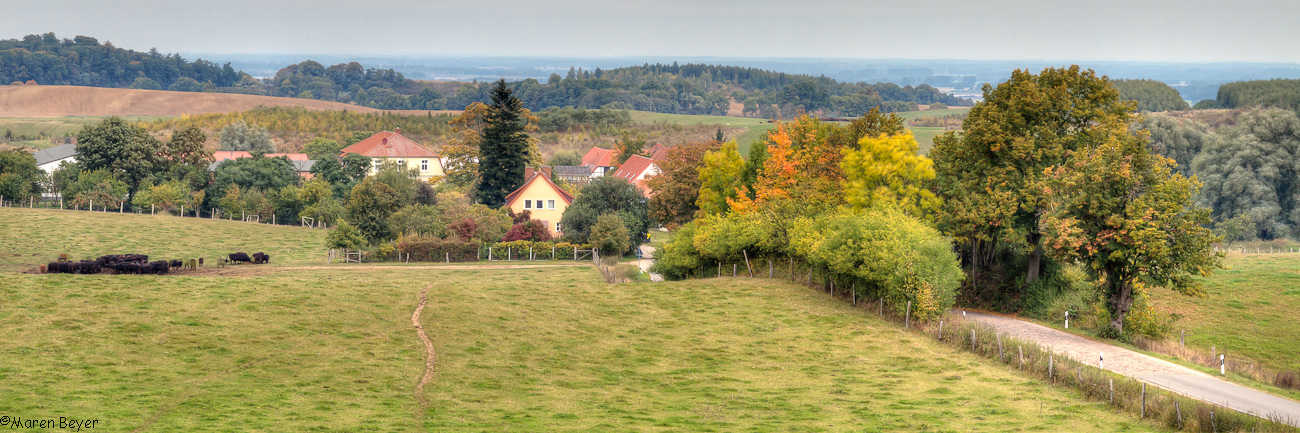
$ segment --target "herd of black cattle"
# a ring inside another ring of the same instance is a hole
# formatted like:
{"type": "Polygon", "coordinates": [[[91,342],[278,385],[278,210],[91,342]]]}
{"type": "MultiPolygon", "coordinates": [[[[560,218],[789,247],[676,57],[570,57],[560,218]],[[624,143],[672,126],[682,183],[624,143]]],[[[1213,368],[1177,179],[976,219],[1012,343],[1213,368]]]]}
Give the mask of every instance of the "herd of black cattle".
{"type": "MultiPolygon", "coordinates": [[[[158,275],[167,274],[170,269],[184,269],[193,270],[203,265],[203,258],[184,260],[161,260],[150,262],[147,255],[129,254],[120,255],[105,255],[94,260],[68,261],[65,254],[60,256],[59,261],[50,263],[41,270],[45,273],[93,274],[105,273],[120,274],[151,274],[158,275]]],[[[218,265],[220,267],[228,263],[249,263],[262,264],[269,263],[270,256],[261,252],[251,255],[241,252],[237,252],[222,258],[218,265]]]]}

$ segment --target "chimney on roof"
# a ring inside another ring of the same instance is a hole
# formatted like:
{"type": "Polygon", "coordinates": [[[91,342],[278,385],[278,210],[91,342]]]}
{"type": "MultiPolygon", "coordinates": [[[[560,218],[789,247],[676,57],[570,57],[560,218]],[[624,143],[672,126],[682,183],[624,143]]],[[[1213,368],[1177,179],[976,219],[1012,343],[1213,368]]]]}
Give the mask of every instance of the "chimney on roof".
{"type": "Polygon", "coordinates": [[[548,166],[543,166],[542,168],[541,166],[542,172],[548,179],[552,179],[552,167],[548,166]]]}
{"type": "Polygon", "coordinates": [[[399,136],[401,132],[401,128],[400,127],[396,127],[398,128],[395,128],[395,134],[399,134],[399,136]]]}

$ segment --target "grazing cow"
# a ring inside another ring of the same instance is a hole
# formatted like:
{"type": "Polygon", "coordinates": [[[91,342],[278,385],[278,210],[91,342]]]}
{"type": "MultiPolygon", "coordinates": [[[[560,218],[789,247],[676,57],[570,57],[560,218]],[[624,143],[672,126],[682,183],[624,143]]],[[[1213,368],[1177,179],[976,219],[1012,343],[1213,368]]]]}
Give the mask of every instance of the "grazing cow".
{"type": "Polygon", "coordinates": [[[184,261],[180,260],[171,260],[169,263],[170,267],[174,269],[183,267],[185,263],[184,261]]]}
{"type": "Polygon", "coordinates": [[[197,270],[198,260],[194,259],[190,259],[186,262],[185,267],[185,269],[190,270],[197,270]]]}
{"type": "Polygon", "coordinates": [[[154,274],[158,275],[162,275],[167,273],[169,269],[169,263],[164,260],[149,263],[148,272],[154,274]]]}
{"type": "Polygon", "coordinates": [[[40,265],[39,267],[39,271],[42,275],[43,274],[47,273],[47,269],[46,265],[40,265]]]}
{"type": "Polygon", "coordinates": [[[253,263],[258,264],[266,264],[269,260],[269,256],[261,252],[253,254],[252,259],[253,257],[253,263]]]}
{"type": "Polygon", "coordinates": [[[218,268],[224,268],[229,261],[229,259],[225,258],[221,258],[217,265],[218,268]]]}
{"type": "Polygon", "coordinates": [[[60,254],[58,258],[58,262],[63,263],[61,262],[66,262],[68,261],[68,257],[66,253],[62,254],[60,254]]]}
{"type": "Polygon", "coordinates": [[[81,274],[95,274],[99,273],[101,269],[100,265],[96,262],[92,261],[83,261],[76,263],[76,271],[81,274]]]}
{"type": "Polygon", "coordinates": [[[197,259],[197,263],[199,267],[203,267],[202,266],[204,262],[204,258],[201,257],[197,259]]]}
{"type": "Polygon", "coordinates": [[[51,274],[56,273],[61,273],[61,267],[62,263],[58,262],[50,262],[46,267],[46,272],[51,274]]]}
{"type": "Polygon", "coordinates": [[[238,252],[229,255],[229,261],[235,263],[248,262],[252,261],[249,255],[243,252],[238,252]]]}

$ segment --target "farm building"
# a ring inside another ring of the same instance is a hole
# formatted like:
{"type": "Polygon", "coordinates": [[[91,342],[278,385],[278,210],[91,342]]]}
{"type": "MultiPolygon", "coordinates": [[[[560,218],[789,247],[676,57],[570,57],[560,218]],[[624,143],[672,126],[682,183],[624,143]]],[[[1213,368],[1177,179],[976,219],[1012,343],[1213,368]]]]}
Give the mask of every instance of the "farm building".
{"type": "Polygon", "coordinates": [[[445,175],[443,164],[439,156],[434,152],[401,135],[398,127],[394,132],[386,131],[378,133],[341,150],[341,156],[350,153],[354,153],[371,158],[371,174],[375,174],[385,164],[396,164],[403,167],[417,170],[419,179],[425,181],[435,177],[441,177],[445,175]]]}
{"type": "Polygon", "coordinates": [[[52,174],[58,168],[61,163],[75,163],[77,154],[75,144],[64,144],[35,152],[34,157],[35,157],[37,166],[48,174],[52,174]]]}
{"type": "Polygon", "coordinates": [[[593,147],[590,151],[585,154],[582,159],[582,164],[592,169],[590,176],[592,178],[604,176],[609,171],[613,169],[613,160],[614,150],[601,148],[597,147],[593,147]]]}

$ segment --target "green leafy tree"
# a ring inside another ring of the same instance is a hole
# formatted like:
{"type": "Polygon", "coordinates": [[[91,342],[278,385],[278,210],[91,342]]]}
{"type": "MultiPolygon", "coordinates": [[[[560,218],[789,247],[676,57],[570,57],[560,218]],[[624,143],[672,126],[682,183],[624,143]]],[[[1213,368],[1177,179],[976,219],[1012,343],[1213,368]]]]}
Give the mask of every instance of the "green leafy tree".
{"type": "Polygon", "coordinates": [[[522,185],[523,181],[525,164],[528,158],[529,137],[525,130],[526,121],[522,104],[507,85],[504,79],[500,79],[491,90],[492,102],[484,119],[485,124],[479,148],[479,176],[476,188],[479,202],[494,208],[502,206],[505,202],[505,196],[522,185]]]}
{"type": "Polygon", "coordinates": [[[1273,108],[1246,112],[1239,116],[1236,127],[1222,128],[1207,141],[1201,153],[1193,160],[1192,170],[1204,183],[1198,202],[1203,206],[1211,208],[1216,219],[1222,221],[1245,214],[1255,223],[1251,235],[1263,239],[1282,238],[1298,234],[1293,228],[1300,220],[1300,156],[1300,119],[1292,111],[1273,108]]]}
{"type": "Polygon", "coordinates": [[[1135,284],[1170,288],[1187,295],[1204,295],[1194,276],[1208,276],[1213,269],[1220,266],[1221,255],[1210,252],[1211,244],[1220,240],[1207,229],[1211,216],[1207,209],[1190,207],[1198,184],[1193,180],[1171,172],[1171,160],[1151,154],[1143,137],[1130,135],[1123,124],[1102,125],[1100,143],[1073,150],[1067,162],[1047,170],[1045,189],[1052,199],[1043,220],[1049,248],[1061,259],[1086,263],[1099,282],[1109,310],[1111,336],[1123,336],[1125,318],[1133,306],[1135,284]]]}
{"type": "Polygon", "coordinates": [[[392,214],[389,218],[390,232],[399,235],[423,235],[438,236],[444,234],[446,223],[442,221],[439,210],[436,206],[417,204],[403,207],[392,214]]]}
{"type": "Polygon", "coordinates": [[[548,162],[549,166],[578,166],[582,165],[581,158],[575,151],[559,151],[552,156],[548,162]]]}
{"type": "Polygon", "coordinates": [[[351,192],[346,203],[347,215],[347,221],[357,228],[372,243],[377,243],[389,237],[391,233],[388,218],[400,208],[400,197],[394,192],[392,188],[372,177],[368,177],[355,187],[351,192]]]}
{"type": "Polygon", "coordinates": [[[209,195],[215,198],[220,198],[221,194],[229,189],[232,184],[248,190],[273,191],[281,189],[289,185],[296,185],[300,180],[292,163],[285,156],[268,158],[259,153],[254,153],[253,157],[227,160],[218,165],[214,174],[214,182],[209,195]]]}
{"type": "Polygon", "coordinates": [[[1134,129],[1145,131],[1149,134],[1151,151],[1154,153],[1174,160],[1176,164],[1174,171],[1180,174],[1190,176],[1191,162],[1200,153],[1209,137],[1210,133],[1206,124],[1190,119],[1181,119],[1173,117],[1160,115],[1148,115],[1134,125],[1134,129]]]}
{"type": "Polygon", "coordinates": [[[616,166],[623,165],[632,155],[640,155],[644,152],[646,141],[644,137],[630,132],[624,131],[615,143],[614,149],[616,153],[612,163],[616,166]]]}
{"type": "Polygon", "coordinates": [[[717,214],[726,213],[730,208],[728,200],[733,200],[738,197],[740,188],[744,185],[742,175],[747,162],[740,156],[735,140],[722,145],[720,149],[705,153],[703,157],[703,165],[698,169],[700,186],[697,203],[698,209],[704,213],[717,214]]]}
{"type": "Polygon", "coordinates": [[[303,146],[303,150],[311,159],[320,160],[330,158],[338,159],[340,151],[344,148],[337,141],[321,137],[316,137],[303,146]]]}
{"type": "Polygon", "coordinates": [[[1112,86],[1118,90],[1123,100],[1134,101],[1138,110],[1146,112],[1177,111],[1189,110],[1189,106],[1179,93],[1179,92],[1163,82],[1154,80],[1136,79],[1121,79],[1111,81],[1112,86]]]}
{"type": "Polygon", "coordinates": [[[635,186],[623,179],[608,176],[595,179],[591,184],[583,188],[573,202],[562,215],[561,224],[566,237],[577,243],[588,243],[591,230],[601,215],[614,214],[620,217],[629,232],[629,243],[634,245],[647,231],[649,226],[648,207],[647,200],[635,186]]]}
{"type": "Polygon", "coordinates": [[[410,169],[404,166],[400,166],[394,163],[390,163],[382,165],[374,177],[379,181],[389,186],[398,197],[402,205],[408,205],[414,203],[417,193],[420,189],[420,185],[425,183],[418,179],[419,174],[418,170],[410,169]]]}
{"type": "Polygon", "coordinates": [[[332,185],[336,197],[342,198],[357,184],[366,177],[371,165],[371,159],[358,154],[349,153],[341,158],[325,158],[318,160],[311,169],[315,179],[320,179],[332,185]]]}
{"type": "Polygon", "coordinates": [[[119,207],[127,197],[129,189],[127,185],[117,178],[111,171],[103,168],[91,171],[82,171],[75,178],[75,182],[67,186],[63,193],[65,197],[71,197],[68,206],[75,206],[85,209],[94,204],[95,208],[106,207],[119,207]]]}
{"type": "Polygon", "coordinates": [[[166,164],[160,159],[158,150],[164,146],[141,126],[129,124],[121,117],[111,117],[99,123],[85,128],[77,136],[77,147],[78,163],[82,171],[109,170],[127,185],[129,194],[133,194],[141,181],[163,171],[166,164]]]}
{"type": "Polygon", "coordinates": [[[273,153],[275,149],[268,132],[255,124],[250,126],[241,119],[222,128],[220,135],[220,150],[227,151],[260,151],[266,153],[273,153]]]}
{"type": "Polygon", "coordinates": [[[604,255],[615,255],[620,256],[627,252],[633,244],[629,237],[629,231],[621,218],[614,214],[603,214],[596,218],[596,223],[591,227],[588,238],[590,243],[604,255]]]}
{"type": "Polygon", "coordinates": [[[841,165],[846,177],[843,183],[846,203],[853,209],[862,209],[882,205],[896,206],[910,216],[921,218],[939,210],[942,201],[928,188],[935,175],[932,161],[918,153],[918,144],[910,133],[891,136],[881,136],[874,138],[862,138],[858,150],[845,147],[841,165]]]}
{"type": "Polygon", "coordinates": [[[332,249],[348,249],[355,250],[363,248],[367,245],[367,240],[361,231],[344,220],[340,222],[329,230],[326,236],[325,247],[332,249]]]}
{"type": "Polygon", "coordinates": [[[705,154],[720,147],[719,142],[708,141],[679,144],[667,152],[663,160],[657,162],[662,171],[657,175],[649,178],[648,184],[653,193],[649,199],[648,210],[650,217],[661,225],[671,228],[675,228],[694,219],[699,208],[697,203],[702,184],[699,173],[705,154]]]}
{"type": "Polygon", "coordinates": [[[997,250],[1009,246],[1022,257],[1027,255],[1024,282],[1026,288],[1039,278],[1044,253],[1041,218],[1050,201],[1045,188],[1045,170],[1065,163],[1073,151],[1099,143],[1110,125],[1128,125],[1132,102],[1122,101],[1105,77],[1097,77],[1094,72],[1073,66],[1064,69],[1048,68],[1037,74],[1016,69],[1010,79],[994,88],[985,84],[983,101],[974,107],[963,122],[963,135],[947,134],[936,139],[930,155],[935,162],[937,191],[946,204],[939,222],[947,231],[971,243],[971,281],[978,281],[979,270],[989,268],[997,250]]]}
{"type": "Polygon", "coordinates": [[[28,153],[16,150],[2,150],[0,154],[0,195],[7,200],[30,198],[40,194],[42,190],[42,183],[45,173],[39,169],[33,156],[28,153]]]}

